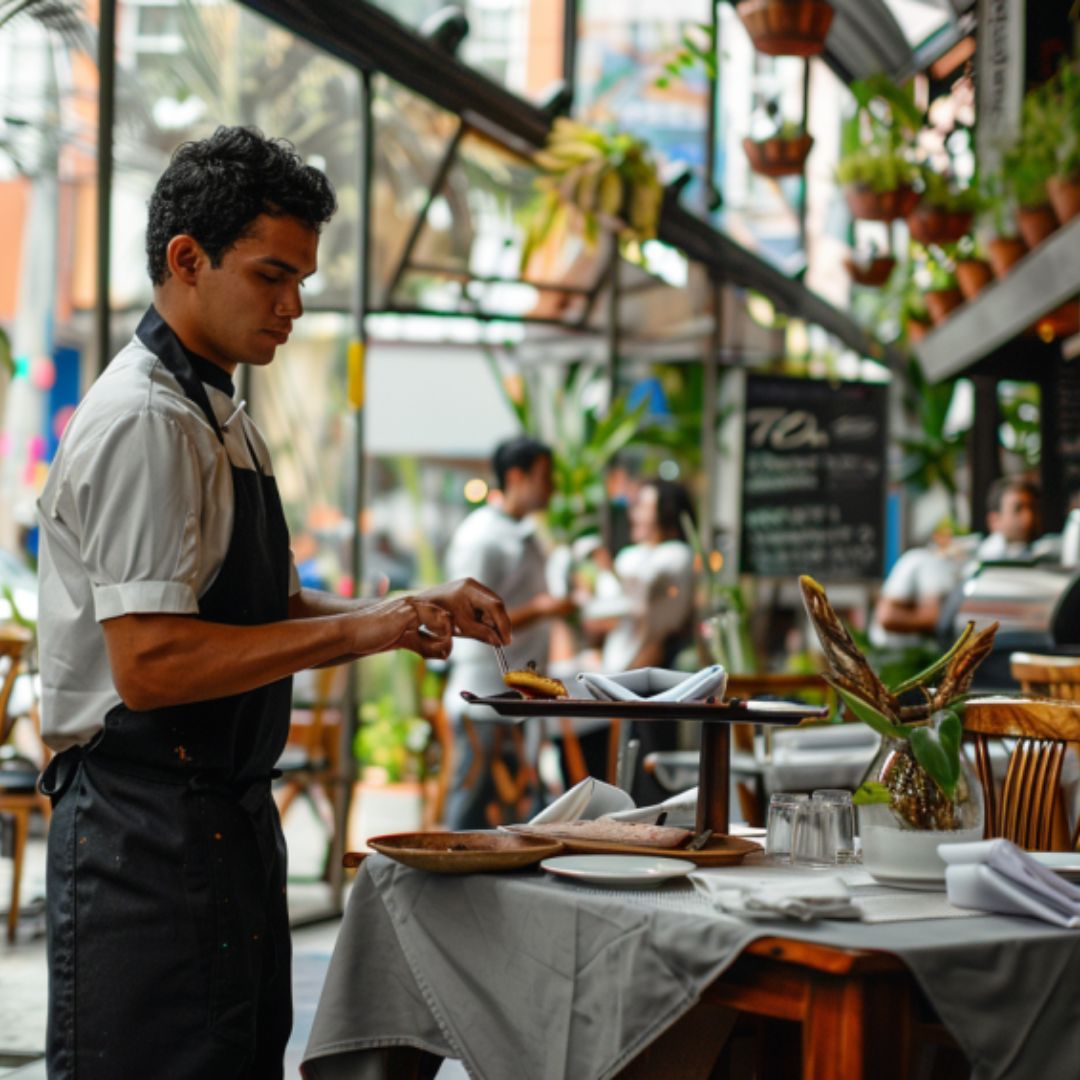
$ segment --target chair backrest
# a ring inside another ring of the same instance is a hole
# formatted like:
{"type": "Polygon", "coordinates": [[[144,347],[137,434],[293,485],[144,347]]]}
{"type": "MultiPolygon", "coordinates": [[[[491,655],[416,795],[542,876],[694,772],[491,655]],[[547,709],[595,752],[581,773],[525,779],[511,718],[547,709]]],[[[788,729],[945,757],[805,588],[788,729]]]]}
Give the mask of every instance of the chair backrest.
{"type": "Polygon", "coordinates": [[[1016,652],[1010,656],[1010,670],[1013,677],[1019,684],[1023,693],[1043,696],[1061,700],[1080,700],[1080,657],[1072,657],[1016,652]]]}
{"type": "Polygon", "coordinates": [[[31,632],[17,625],[0,626],[0,669],[2,680],[0,684],[0,745],[6,741],[16,718],[9,715],[8,707],[11,693],[33,639],[31,632]]]}
{"type": "Polygon", "coordinates": [[[995,696],[969,699],[964,709],[964,730],[974,738],[976,766],[984,795],[988,837],[1003,837],[1029,850],[1066,850],[1077,847],[1080,831],[1070,839],[1060,781],[1064,757],[1070,743],[1080,743],[1080,701],[995,696]],[[991,739],[1015,739],[999,797],[995,789],[989,745],[991,739]]]}

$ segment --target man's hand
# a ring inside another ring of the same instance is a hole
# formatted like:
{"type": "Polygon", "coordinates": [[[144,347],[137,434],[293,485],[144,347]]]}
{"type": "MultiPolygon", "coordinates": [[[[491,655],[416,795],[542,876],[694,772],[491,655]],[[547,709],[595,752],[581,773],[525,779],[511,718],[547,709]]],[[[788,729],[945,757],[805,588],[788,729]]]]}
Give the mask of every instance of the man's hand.
{"type": "Polygon", "coordinates": [[[510,643],[512,633],[510,620],[502,601],[497,594],[472,578],[465,578],[419,592],[412,597],[415,602],[436,606],[446,612],[452,621],[453,631],[456,635],[473,638],[491,645],[506,645],[510,643]]]}
{"type": "Polygon", "coordinates": [[[367,607],[357,616],[358,644],[362,646],[370,635],[371,620],[379,620],[386,628],[385,649],[406,648],[427,659],[446,659],[450,654],[453,642],[454,624],[452,618],[443,607],[416,596],[404,596],[380,601],[367,607]]]}

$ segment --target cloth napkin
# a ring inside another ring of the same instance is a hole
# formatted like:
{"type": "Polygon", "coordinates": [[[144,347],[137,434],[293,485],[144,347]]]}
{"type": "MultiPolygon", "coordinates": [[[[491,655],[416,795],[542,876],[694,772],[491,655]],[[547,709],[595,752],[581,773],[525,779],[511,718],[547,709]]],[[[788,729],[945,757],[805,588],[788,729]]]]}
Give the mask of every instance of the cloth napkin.
{"type": "Polygon", "coordinates": [[[938,853],[946,864],[946,883],[948,898],[954,906],[1037,918],[1065,928],[1080,928],[1080,889],[1040,864],[1019,847],[1002,838],[974,843],[938,845],[938,853]]]}
{"type": "Polygon", "coordinates": [[[602,816],[616,814],[621,811],[633,810],[635,805],[630,795],[621,789],[592,777],[587,777],[562,795],[530,820],[530,824],[556,823],[577,820],[593,820],[602,816]]]}
{"type": "Polygon", "coordinates": [[[603,817],[620,821],[650,824],[656,824],[662,813],[666,815],[663,821],[663,825],[695,829],[696,823],[697,801],[697,786],[672,796],[658,804],[604,813],[603,817]]]}
{"type": "Polygon", "coordinates": [[[704,700],[710,697],[722,697],[726,684],[726,673],[722,665],[712,665],[693,674],[656,668],[646,668],[610,675],[588,672],[579,673],[578,679],[597,700],[621,701],[648,700],[662,702],[674,702],[704,700]]]}
{"type": "Polygon", "coordinates": [[[727,913],[756,920],[793,919],[804,923],[819,918],[842,919],[860,919],[862,913],[853,901],[849,888],[838,876],[808,872],[779,873],[773,876],[732,874],[699,870],[688,875],[694,887],[715,905],[727,913]]]}

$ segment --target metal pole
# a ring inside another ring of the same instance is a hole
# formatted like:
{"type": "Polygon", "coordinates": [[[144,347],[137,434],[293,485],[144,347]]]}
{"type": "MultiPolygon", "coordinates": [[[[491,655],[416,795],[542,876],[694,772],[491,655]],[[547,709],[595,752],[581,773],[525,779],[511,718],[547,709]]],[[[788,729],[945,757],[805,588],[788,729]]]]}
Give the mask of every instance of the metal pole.
{"type": "Polygon", "coordinates": [[[709,79],[705,155],[705,173],[702,191],[702,209],[706,218],[713,209],[716,168],[717,116],[719,101],[719,39],[720,31],[718,7],[719,0],[711,0],[710,11],[712,39],[714,51],[714,69],[709,79]]]}
{"type": "Polygon", "coordinates": [[[563,80],[570,93],[570,107],[567,112],[572,115],[576,88],[576,58],[578,7],[577,0],[564,0],[563,17],[563,80]]]}
{"type": "MultiPolygon", "coordinates": [[[[371,202],[373,159],[372,78],[370,71],[360,70],[361,145],[358,184],[357,272],[354,299],[354,335],[348,346],[348,395],[354,418],[354,484],[348,512],[353,528],[351,567],[355,595],[359,596],[364,578],[364,554],[360,520],[366,501],[364,398],[367,337],[366,318],[370,303],[371,202]]],[[[335,802],[336,819],[330,859],[331,905],[337,914],[343,910],[344,871],[342,865],[351,798],[356,771],[353,749],[358,723],[360,696],[359,666],[354,663],[350,668],[346,686],[339,747],[339,775],[333,779],[337,787],[335,802]]]]}
{"type": "MultiPolygon", "coordinates": [[[[620,277],[619,268],[620,259],[618,239],[614,234],[610,234],[610,241],[612,248],[610,267],[608,273],[609,290],[606,333],[606,372],[608,384],[609,402],[614,402],[618,394],[619,338],[620,277]]],[[[606,496],[604,500],[603,525],[604,543],[608,550],[614,554],[614,533],[610,503],[606,496]]]]}
{"type": "Polygon", "coordinates": [[[705,360],[703,388],[702,431],[701,435],[702,461],[705,481],[699,518],[699,532],[706,547],[705,558],[709,555],[715,545],[716,502],[718,482],[717,421],[718,414],[717,399],[719,381],[718,372],[723,342],[723,288],[719,280],[712,278],[713,329],[705,360]]]}
{"type": "Polygon", "coordinates": [[[103,372],[111,358],[110,264],[111,202],[113,171],[113,134],[115,114],[115,52],[116,0],[100,0],[98,44],[99,87],[97,140],[98,146],[96,207],[97,247],[95,303],[95,338],[98,372],[103,372]]]}
{"type": "MultiPolygon", "coordinates": [[[[800,187],[798,213],[800,246],[804,257],[804,265],[808,264],[807,241],[808,182],[805,164],[800,179],[800,187]]],[[[802,120],[804,132],[808,129],[808,113],[810,86],[810,58],[805,58],[804,65],[802,95],[802,120]]]]}

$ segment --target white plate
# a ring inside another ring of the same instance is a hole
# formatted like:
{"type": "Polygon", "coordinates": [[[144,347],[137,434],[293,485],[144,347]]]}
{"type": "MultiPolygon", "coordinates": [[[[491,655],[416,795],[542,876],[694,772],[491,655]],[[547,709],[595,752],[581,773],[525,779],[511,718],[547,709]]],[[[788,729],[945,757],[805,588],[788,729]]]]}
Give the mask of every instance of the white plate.
{"type": "Polygon", "coordinates": [[[919,891],[940,892],[944,893],[946,889],[944,870],[944,866],[940,877],[930,876],[908,876],[887,874],[876,871],[868,871],[876,882],[892,887],[919,891]]]}
{"type": "Polygon", "coordinates": [[[671,879],[684,876],[697,868],[695,864],[687,860],[674,858],[631,855],[571,855],[549,858],[541,862],[541,868],[552,874],[592,884],[615,886],[640,886],[658,884],[671,879]]]}
{"type": "Polygon", "coordinates": [[[1031,857],[1041,864],[1070,881],[1080,881],[1080,853],[1074,852],[1030,852],[1031,857]]]}

